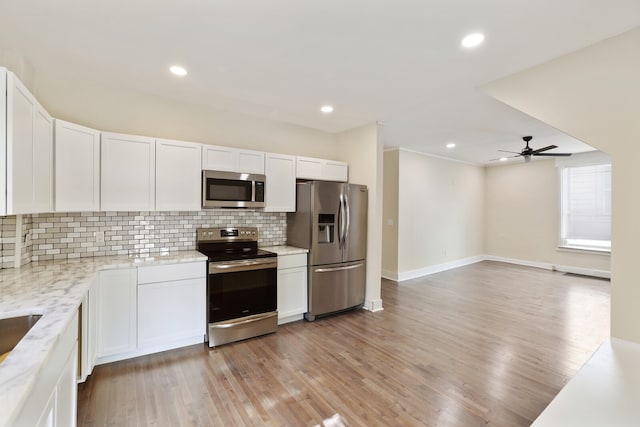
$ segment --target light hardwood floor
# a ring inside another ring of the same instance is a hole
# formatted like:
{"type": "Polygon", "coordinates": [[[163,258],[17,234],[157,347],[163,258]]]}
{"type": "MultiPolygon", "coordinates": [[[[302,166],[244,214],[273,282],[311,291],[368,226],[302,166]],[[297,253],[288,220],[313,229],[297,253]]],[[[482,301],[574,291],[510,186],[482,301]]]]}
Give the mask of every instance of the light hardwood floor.
{"type": "Polygon", "coordinates": [[[274,334],[212,349],[199,345],[96,367],[86,383],[79,386],[78,426],[311,426],[338,412],[349,426],[528,426],[609,334],[609,281],[492,262],[484,262],[400,283],[382,280],[383,313],[356,311],[310,323],[302,321],[283,326],[274,334]]]}

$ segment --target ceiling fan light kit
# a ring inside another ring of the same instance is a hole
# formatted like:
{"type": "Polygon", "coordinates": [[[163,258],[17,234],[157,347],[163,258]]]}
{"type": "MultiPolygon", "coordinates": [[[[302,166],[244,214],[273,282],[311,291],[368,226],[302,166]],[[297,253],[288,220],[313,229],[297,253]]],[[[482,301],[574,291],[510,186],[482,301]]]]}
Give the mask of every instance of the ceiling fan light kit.
{"type": "Polygon", "coordinates": [[[509,157],[523,157],[525,163],[530,162],[533,156],[563,157],[570,156],[573,154],[569,153],[548,153],[545,151],[552,150],[558,148],[556,145],[550,145],[546,147],[535,149],[529,147],[529,142],[534,138],[531,136],[524,136],[522,138],[526,145],[519,153],[511,151],[503,150],[499,150],[497,151],[517,154],[509,157]]]}

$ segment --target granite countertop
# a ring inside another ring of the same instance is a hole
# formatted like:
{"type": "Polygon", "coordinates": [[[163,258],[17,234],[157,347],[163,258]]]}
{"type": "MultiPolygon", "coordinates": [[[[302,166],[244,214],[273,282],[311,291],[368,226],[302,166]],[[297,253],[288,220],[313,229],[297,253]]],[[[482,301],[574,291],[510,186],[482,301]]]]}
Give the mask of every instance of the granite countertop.
{"type": "Polygon", "coordinates": [[[171,264],[202,261],[206,261],[207,257],[196,251],[179,251],[161,255],[140,257],[114,256],[55,261],[35,262],[18,269],[8,269],[0,270],[0,318],[5,318],[30,314],[43,314],[41,318],[0,365],[0,426],[8,425],[18,413],[33,388],[36,377],[47,360],[53,347],[80,305],[97,273],[101,270],[159,264],[171,264]]]}
{"type": "Polygon", "coordinates": [[[276,253],[280,256],[307,253],[310,251],[308,249],[290,246],[284,245],[280,245],[278,246],[261,247],[259,248],[267,251],[276,253]]]}

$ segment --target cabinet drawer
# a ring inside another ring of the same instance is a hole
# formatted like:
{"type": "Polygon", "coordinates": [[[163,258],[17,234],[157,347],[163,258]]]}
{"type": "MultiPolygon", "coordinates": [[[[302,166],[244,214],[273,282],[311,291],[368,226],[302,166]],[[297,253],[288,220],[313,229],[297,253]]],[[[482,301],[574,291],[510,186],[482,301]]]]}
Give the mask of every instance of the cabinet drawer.
{"type": "Polygon", "coordinates": [[[278,269],[280,270],[289,268],[300,267],[307,267],[307,253],[300,253],[302,254],[282,255],[278,256],[278,269]]]}
{"type": "Polygon", "coordinates": [[[206,262],[202,261],[201,262],[185,263],[161,265],[142,267],[138,267],[138,284],[142,284],[180,280],[204,277],[206,276],[206,262]]]}

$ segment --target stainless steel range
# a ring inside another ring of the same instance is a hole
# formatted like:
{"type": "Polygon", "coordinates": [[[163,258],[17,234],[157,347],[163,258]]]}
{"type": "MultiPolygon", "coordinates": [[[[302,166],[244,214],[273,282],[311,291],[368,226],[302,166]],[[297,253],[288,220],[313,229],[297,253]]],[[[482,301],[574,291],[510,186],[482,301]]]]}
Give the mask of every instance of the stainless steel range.
{"type": "Polygon", "coordinates": [[[277,254],[258,249],[258,230],[254,227],[243,228],[203,228],[197,230],[196,249],[208,257],[207,306],[207,340],[212,347],[277,331],[277,254]]]}

